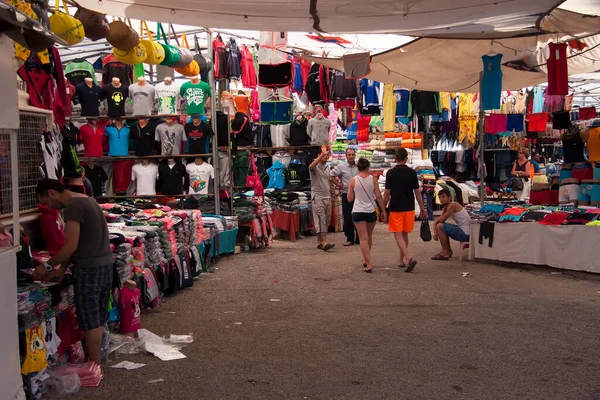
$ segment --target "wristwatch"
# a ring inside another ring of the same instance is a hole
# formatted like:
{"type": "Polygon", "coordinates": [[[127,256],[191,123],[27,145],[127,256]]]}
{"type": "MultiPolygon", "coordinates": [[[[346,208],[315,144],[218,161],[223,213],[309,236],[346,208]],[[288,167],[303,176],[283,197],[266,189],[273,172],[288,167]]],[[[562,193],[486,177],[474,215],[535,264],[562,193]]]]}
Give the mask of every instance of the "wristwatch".
{"type": "Polygon", "coordinates": [[[53,267],[49,264],[46,262],[44,264],[45,269],[47,272],[51,272],[53,269],[53,267]]]}

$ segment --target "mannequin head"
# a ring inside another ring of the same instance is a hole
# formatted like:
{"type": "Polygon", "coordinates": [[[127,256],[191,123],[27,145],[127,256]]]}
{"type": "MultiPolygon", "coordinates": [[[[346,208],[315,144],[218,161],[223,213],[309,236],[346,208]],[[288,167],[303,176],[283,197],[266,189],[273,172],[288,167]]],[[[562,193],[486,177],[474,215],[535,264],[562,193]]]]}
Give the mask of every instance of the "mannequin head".
{"type": "Polygon", "coordinates": [[[139,124],[143,127],[147,125],[148,121],[148,119],[146,118],[139,118],[138,121],[139,124]]]}
{"type": "Polygon", "coordinates": [[[202,157],[196,157],[194,162],[195,162],[196,165],[200,165],[204,163],[204,161],[202,157]]]}
{"type": "Polygon", "coordinates": [[[97,122],[97,120],[95,119],[89,119],[87,120],[90,125],[95,126],[96,126],[97,122]]]}
{"type": "Polygon", "coordinates": [[[201,121],[200,116],[196,115],[193,115],[192,117],[192,121],[193,125],[197,126],[201,124],[201,121]]]}
{"type": "Polygon", "coordinates": [[[118,126],[122,126],[123,124],[123,120],[119,118],[117,118],[113,120],[114,125],[118,126]]]}
{"type": "Polygon", "coordinates": [[[120,78],[116,77],[113,77],[112,80],[112,85],[115,87],[120,87],[121,85],[121,83],[120,78]]]}
{"type": "Polygon", "coordinates": [[[93,84],[93,79],[88,77],[87,76],[84,80],[87,86],[91,87],[93,84]]]}
{"type": "Polygon", "coordinates": [[[190,81],[194,84],[195,84],[199,83],[200,79],[200,77],[198,76],[194,76],[190,78],[190,81]]]}
{"type": "Polygon", "coordinates": [[[321,107],[316,107],[315,110],[315,115],[318,119],[322,119],[324,117],[323,110],[321,107]]]}
{"type": "Polygon", "coordinates": [[[166,85],[170,85],[172,82],[172,78],[167,76],[167,77],[164,78],[163,81],[166,85]]]}
{"type": "Polygon", "coordinates": [[[147,159],[143,159],[142,158],[141,163],[143,166],[147,166],[148,165],[150,161],[147,159]]]}
{"type": "Polygon", "coordinates": [[[167,125],[172,125],[176,122],[176,118],[172,117],[168,117],[164,119],[166,120],[165,121],[167,125]]]}
{"type": "Polygon", "coordinates": [[[146,81],[144,76],[138,77],[138,81],[137,79],[138,85],[143,86],[146,84],[146,81]]]}
{"type": "Polygon", "coordinates": [[[169,165],[172,165],[176,163],[176,160],[173,158],[168,158],[167,160],[169,165]]]}

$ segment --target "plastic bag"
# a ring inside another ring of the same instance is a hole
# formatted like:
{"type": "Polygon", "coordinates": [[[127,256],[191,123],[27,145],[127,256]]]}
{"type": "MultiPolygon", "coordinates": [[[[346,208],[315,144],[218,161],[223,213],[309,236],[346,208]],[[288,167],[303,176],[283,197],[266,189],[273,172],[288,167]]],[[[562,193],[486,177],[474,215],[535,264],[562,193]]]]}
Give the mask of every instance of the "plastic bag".
{"type": "Polygon", "coordinates": [[[81,382],[79,377],[77,373],[65,374],[64,375],[51,370],[49,372],[50,378],[46,382],[46,395],[53,397],[59,397],[78,393],[81,387],[81,382]]]}
{"type": "Polygon", "coordinates": [[[425,242],[428,242],[432,240],[432,236],[428,220],[424,220],[421,222],[420,235],[421,239],[425,242]]]}
{"type": "Polygon", "coordinates": [[[103,374],[99,365],[93,362],[88,362],[83,364],[72,364],[55,368],[52,372],[58,376],[70,376],[74,374],[78,376],[82,387],[94,387],[98,386],[103,378],[103,374]]]}

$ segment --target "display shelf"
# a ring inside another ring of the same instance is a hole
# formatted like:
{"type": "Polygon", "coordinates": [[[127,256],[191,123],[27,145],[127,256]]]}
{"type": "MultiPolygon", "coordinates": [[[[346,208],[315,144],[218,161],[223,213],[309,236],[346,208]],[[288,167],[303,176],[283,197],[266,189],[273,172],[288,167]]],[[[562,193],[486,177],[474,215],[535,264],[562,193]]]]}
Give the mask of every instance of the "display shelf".
{"type": "Polygon", "coordinates": [[[210,157],[212,157],[212,154],[208,153],[209,154],[192,154],[168,155],[161,155],[139,156],[132,155],[128,156],[113,156],[91,157],[87,157],[83,156],[79,157],[79,161],[85,162],[86,161],[115,161],[138,160],[142,160],[146,159],[150,160],[157,159],[182,158],[210,157]]]}
{"type": "Polygon", "coordinates": [[[110,120],[114,119],[129,120],[150,119],[159,118],[163,118],[176,117],[174,118],[182,117],[186,117],[199,116],[207,118],[207,120],[210,120],[211,116],[206,114],[155,114],[151,115],[138,115],[134,116],[132,115],[128,116],[114,117],[104,116],[74,116],[64,118],[68,121],[93,120],[110,120]]]}
{"type": "Polygon", "coordinates": [[[250,146],[242,147],[237,147],[237,150],[260,151],[272,151],[296,149],[302,149],[317,148],[323,146],[321,145],[303,145],[301,146],[293,146],[271,147],[254,147],[250,146]]]}

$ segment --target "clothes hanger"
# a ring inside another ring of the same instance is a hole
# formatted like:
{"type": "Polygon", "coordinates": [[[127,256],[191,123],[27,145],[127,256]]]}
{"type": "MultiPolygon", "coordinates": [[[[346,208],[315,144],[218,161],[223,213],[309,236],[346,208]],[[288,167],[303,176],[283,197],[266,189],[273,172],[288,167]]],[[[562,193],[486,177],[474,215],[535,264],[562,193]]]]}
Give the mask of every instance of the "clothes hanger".
{"type": "Polygon", "coordinates": [[[291,101],[291,98],[289,98],[285,96],[278,93],[278,89],[275,89],[273,93],[270,95],[264,100],[262,101],[283,101],[281,100],[287,101],[291,101]]]}

